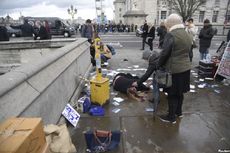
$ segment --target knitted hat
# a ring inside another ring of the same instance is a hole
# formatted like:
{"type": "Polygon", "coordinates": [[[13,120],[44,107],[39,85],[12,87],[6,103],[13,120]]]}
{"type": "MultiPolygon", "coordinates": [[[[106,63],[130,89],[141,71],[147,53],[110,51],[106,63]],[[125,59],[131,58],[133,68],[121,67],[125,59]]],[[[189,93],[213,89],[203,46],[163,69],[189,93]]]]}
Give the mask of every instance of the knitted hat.
{"type": "Polygon", "coordinates": [[[175,25],[182,24],[182,20],[181,16],[180,16],[177,14],[172,14],[166,18],[165,23],[166,27],[169,28],[170,28],[175,25]]]}

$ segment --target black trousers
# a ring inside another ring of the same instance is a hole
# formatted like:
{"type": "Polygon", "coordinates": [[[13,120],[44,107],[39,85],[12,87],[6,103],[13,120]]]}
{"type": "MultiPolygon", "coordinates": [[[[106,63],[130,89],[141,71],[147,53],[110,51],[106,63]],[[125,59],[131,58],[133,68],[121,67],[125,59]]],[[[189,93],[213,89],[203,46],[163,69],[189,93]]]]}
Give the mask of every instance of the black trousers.
{"type": "Polygon", "coordinates": [[[189,53],[189,57],[191,63],[192,62],[193,56],[193,47],[192,46],[189,53]]]}
{"type": "Polygon", "coordinates": [[[175,119],[175,115],[181,115],[182,113],[183,98],[184,99],[183,93],[180,94],[176,94],[170,95],[169,93],[168,97],[168,101],[169,113],[168,115],[170,119],[175,119]]]}
{"type": "Polygon", "coordinates": [[[144,36],[143,35],[142,43],[142,47],[143,51],[145,48],[146,38],[148,37],[144,36]]]}
{"type": "Polygon", "coordinates": [[[149,38],[147,43],[148,43],[149,46],[151,51],[153,50],[153,38],[149,38]]]}

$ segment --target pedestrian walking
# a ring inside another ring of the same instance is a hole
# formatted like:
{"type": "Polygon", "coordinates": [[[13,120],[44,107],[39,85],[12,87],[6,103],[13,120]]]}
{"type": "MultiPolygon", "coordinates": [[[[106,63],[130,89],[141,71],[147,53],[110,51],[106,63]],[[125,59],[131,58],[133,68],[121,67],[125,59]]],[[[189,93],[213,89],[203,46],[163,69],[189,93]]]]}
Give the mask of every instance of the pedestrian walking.
{"type": "Polygon", "coordinates": [[[171,87],[165,88],[164,87],[164,91],[168,93],[168,114],[160,116],[161,121],[166,122],[176,123],[176,117],[182,117],[182,107],[184,96],[183,94],[190,90],[190,73],[191,63],[189,60],[189,54],[192,44],[192,40],[188,33],[184,30],[185,28],[182,22],[182,17],[176,14],[172,14],[166,18],[165,24],[169,32],[165,36],[164,41],[160,55],[158,63],[158,69],[166,68],[172,75],[172,83],[171,87]]]}
{"type": "Polygon", "coordinates": [[[163,48],[162,47],[164,41],[164,38],[167,32],[167,30],[163,21],[162,23],[161,21],[160,25],[161,26],[157,28],[157,34],[159,37],[159,48],[163,48]]]}
{"type": "Polygon", "coordinates": [[[227,36],[227,42],[229,42],[230,38],[230,31],[229,29],[227,36]]]}
{"type": "Polygon", "coordinates": [[[148,27],[149,29],[146,19],[143,26],[143,27],[142,31],[143,29],[142,37],[142,46],[141,50],[144,50],[145,48],[146,39],[148,34],[148,27]]]}
{"type": "Polygon", "coordinates": [[[199,36],[199,46],[200,58],[201,60],[206,59],[208,52],[209,54],[209,49],[211,45],[211,41],[215,33],[215,31],[212,27],[212,25],[208,19],[206,19],[205,18],[203,27],[200,31],[199,36]]]}
{"type": "Polygon", "coordinates": [[[83,25],[82,30],[82,34],[81,32],[82,37],[87,38],[89,43],[92,43],[93,36],[94,30],[92,23],[91,25],[91,20],[89,19],[87,19],[85,25],[83,25]]]}
{"type": "Polygon", "coordinates": [[[186,30],[185,28],[186,32],[188,32],[191,37],[193,41],[193,43],[191,49],[189,53],[190,62],[192,62],[193,54],[193,48],[196,48],[196,35],[198,30],[194,23],[193,22],[193,18],[189,18],[186,23],[187,24],[186,26],[186,30]]]}
{"type": "Polygon", "coordinates": [[[155,26],[153,26],[155,25],[151,26],[150,30],[149,30],[147,44],[149,45],[151,52],[153,49],[153,41],[155,38],[155,26]]]}
{"type": "Polygon", "coordinates": [[[28,19],[24,19],[24,24],[20,26],[20,28],[22,32],[22,37],[25,37],[23,38],[27,40],[30,39],[28,40],[33,39],[33,37],[35,34],[35,33],[34,29],[32,25],[28,23],[28,19]]]}

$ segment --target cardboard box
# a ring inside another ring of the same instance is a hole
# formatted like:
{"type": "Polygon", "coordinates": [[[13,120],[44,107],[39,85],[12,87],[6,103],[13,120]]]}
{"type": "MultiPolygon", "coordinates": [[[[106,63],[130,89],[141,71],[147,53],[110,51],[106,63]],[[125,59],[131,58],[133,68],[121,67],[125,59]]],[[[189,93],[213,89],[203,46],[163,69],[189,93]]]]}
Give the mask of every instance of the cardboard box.
{"type": "Polygon", "coordinates": [[[41,153],[46,143],[45,136],[43,129],[42,119],[40,118],[11,118],[0,124],[0,153],[41,153]]]}

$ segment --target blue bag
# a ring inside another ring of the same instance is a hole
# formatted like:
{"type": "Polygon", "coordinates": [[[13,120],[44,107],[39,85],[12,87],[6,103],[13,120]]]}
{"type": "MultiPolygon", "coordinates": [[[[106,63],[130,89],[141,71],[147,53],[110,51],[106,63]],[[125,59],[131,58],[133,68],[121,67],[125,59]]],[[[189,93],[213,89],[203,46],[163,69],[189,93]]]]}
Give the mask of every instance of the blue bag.
{"type": "Polygon", "coordinates": [[[83,113],[84,113],[88,112],[91,106],[91,102],[89,97],[86,97],[83,104],[83,113]]]}
{"type": "Polygon", "coordinates": [[[94,131],[88,131],[84,133],[85,138],[87,146],[87,150],[88,148],[91,152],[96,153],[104,152],[113,150],[113,149],[117,148],[120,142],[121,131],[108,131],[96,130],[94,131]]]}
{"type": "Polygon", "coordinates": [[[114,47],[110,46],[112,45],[107,45],[107,46],[113,56],[114,55],[116,54],[114,47]]]}
{"type": "Polygon", "coordinates": [[[96,105],[92,106],[91,107],[89,111],[89,114],[93,116],[104,116],[105,115],[105,111],[103,107],[101,106],[94,106],[96,105]]]}

